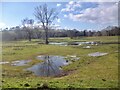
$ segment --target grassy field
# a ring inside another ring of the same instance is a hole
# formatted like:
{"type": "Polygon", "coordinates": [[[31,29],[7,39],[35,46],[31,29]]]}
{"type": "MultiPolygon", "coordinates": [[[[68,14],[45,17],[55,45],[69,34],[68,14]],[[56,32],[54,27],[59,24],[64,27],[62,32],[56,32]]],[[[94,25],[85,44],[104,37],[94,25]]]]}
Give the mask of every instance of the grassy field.
{"type": "MultiPolygon", "coordinates": [[[[2,60],[4,61],[8,61],[10,62],[18,60],[31,60],[33,61],[28,64],[30,65],[22,66],[13,66],[8,63],[9,64],[3,64],[2,67],[2,88],[40,88],[44,87],[55,88],[114,88],[118,87],[118,44],[107,44],[93,45],[92,44],[90,49],[86,49],[82,47],[85,45],[75,46],[68,46],[50,45],[38,44],[38,42],[43,42],[43,40],[33,40],[29,43],[26,39],[21,41],[15,41],[3,42],[2,53],[2,60]],[[36,76],[32,73],[27,71],[23,71],[23,69],[24,69],[33,65],[34,65],[39,62],[43,62],[41,60],[37,60],[35,57],[39,55],[57,55],[64,56],[71,55],[75,55],[81,59],[77,61],[76,61],[69,65],[62,67],[65,72],[69,72],[66,76],[58,77],[44,77],[36,76]],[[94,57],[88,56],[89,53],[93,53],[96,52],[103,52],[108,53],[108,54],[104,56],[94,57]]],[[[111,36],[113,37],[83,37],[74,39],[66,38],[50,38],[51,43],[52,42],[61,42],[86,41],[91,41],[110,42],[117,42],[119,37],[115,37],[111,36]]]]}

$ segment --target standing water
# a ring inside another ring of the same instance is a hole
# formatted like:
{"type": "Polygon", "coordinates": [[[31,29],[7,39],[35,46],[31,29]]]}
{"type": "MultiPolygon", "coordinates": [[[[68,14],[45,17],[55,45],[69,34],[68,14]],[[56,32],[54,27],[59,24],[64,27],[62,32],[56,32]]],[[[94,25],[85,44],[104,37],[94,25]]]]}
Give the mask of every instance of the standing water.
{"type": "Polygon", "coordinates": [[[32,71],[35,75],[40,76],[57,76],[62,74],[61,66],[67,65],[71,62],[68,62],[68,60],[65,60],[64,57],[60,56],[48,56],[42,55],[44,56],[38,56],[37,59],[43,60],[43,62],[33,66],[29,68],[27,68],[27,70],[32,71]]]}

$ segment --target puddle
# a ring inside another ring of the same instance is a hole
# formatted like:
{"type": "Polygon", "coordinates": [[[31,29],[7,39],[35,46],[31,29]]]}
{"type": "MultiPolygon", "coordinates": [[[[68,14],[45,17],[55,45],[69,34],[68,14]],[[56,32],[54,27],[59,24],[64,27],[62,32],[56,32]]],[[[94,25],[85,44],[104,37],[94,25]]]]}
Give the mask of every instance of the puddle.
{"type": "Polygon", "coordinates": [[[90,44],[90,42],[75,42],[79,45],[86,44],[90,44]]]}
{"type": "Polygon", "coordinates": [[[0,62],[0,64],[6,64],[10,62],[8,62],[0,62]]]}
{"type": "Polygon", "coordinates": [[[89,44],[94,45],[98,45],[97,42],[75,42],[77,46],[78,45],[89,44]]]}
{"type": "Polygon", "coordinates": [[[18,61],[13,61],[11,65],[16,66],[23,66],[28,64],[26,63],[28,63],[32,60],[20,60],[18,61]]]}
{"type": "Polygon", "coordinates": [[[27,70],[32,71],[35,75],[40,76],[57,76],[62,74],[62,71],[61,66],[67,65],[71,63],[70,61],[64,59],[64,57],[60,56],[51,56],[53,55],[49,56],[41,55],[43,56],[38,56],[37,59],[42,60],[43,60],[43,62],[35,65],[31,67],[26,69],[27,70]]]}
{"type": "Polygon", "coordinates": [[[93,56],[93,57],[106,55],[109,53],[103,53],[98,52],[94,53],[88,54],[88,56],[93,56]]]}
{"type": "Polygon", "coordinates": [[[80,59],[80,57],[78,57],[75,55],[66,55],[68,56],[64,58],[69,59],[70,57],[70,61],[74,62],[75,61],[80,59]]]}
{"type": "Polygon", "coordinates": [[[86,47],[82,47],[88,49],[92,47],[90,46],[84,46],[86,47]]]}
{"type": "Polygon", "coordinates": [[[55,45],[66,46],[67,46],[67,42],[51,42],[48,44],[55,45]]]}
{"type": "Polygon", "coordinates": [[[51,42],[48,44],[55,45],[66,46],[71,45],[75,45],[79,46],[85,44],[98,45],[97,42],[91,42],[93,41],[89,42],[51,42]]]}

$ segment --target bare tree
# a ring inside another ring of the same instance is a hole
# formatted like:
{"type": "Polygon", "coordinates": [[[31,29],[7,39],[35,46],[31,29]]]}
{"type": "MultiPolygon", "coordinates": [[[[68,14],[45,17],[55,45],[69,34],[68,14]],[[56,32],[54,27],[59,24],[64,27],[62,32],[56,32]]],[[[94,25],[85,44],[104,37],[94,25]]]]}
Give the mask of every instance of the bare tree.
{"type": "Polygon", "coordinates": [[[22,20],[23,29],[26,31],[29,41],[31,41],[32,37],[32,30],[34,21],[35,20],[26,18],[22,20]]]}
{"type": "Polygon", "coordinates": [[[58,18],[58,14],[54,8],[50,9],[48,9],[47,4],[45,4],[43,5],[37,6],[35,9],[35,10],[34,14],[37,19],[38,19],[41,24],[42,27],[45,31],[45,44],[46,44],[50,43],[48,41],[48,29],[49,31],[51,24],[52,26],[53,21],[58,18]]]}

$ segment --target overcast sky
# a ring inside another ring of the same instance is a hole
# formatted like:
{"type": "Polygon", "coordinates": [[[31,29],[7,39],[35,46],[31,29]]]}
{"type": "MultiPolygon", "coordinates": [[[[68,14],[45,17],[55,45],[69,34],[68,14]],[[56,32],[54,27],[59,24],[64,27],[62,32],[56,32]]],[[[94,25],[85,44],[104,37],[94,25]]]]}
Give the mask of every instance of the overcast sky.
{"type": "MultiPolygon", "coordinates": [[[[96,30],[100,30],[108,26],[110,26],[117,25],[118,21],[118,3],[114,2],[84,2],[76,1],[78,2],[72,1],[68,1],[70,2],[46,2],[49,8],[56,8],[57,12],[59,12],[59,19],[57,19],[54,23],[58,26],[60,26],[57,28],[72,29],[77,29],[81,30],[88,29],[96,30]]],[[[0,16],[0,28],[10,27],[17,26],[21,25],[21,20],[27,17],[31,19],[34,19],[36,23],[37,21],[38,20],[34,17],[33,12],[34,14],[34,9],[36,6],[44,4],[45,2],[9,2],[4,2],[0,3],[0,12],[2,12],[2,14],[0,16]]]]}

